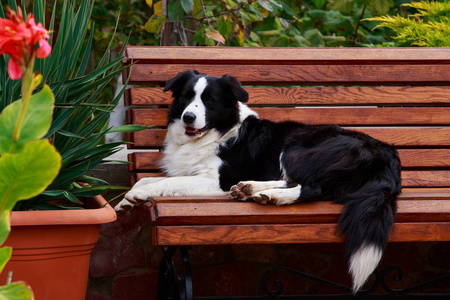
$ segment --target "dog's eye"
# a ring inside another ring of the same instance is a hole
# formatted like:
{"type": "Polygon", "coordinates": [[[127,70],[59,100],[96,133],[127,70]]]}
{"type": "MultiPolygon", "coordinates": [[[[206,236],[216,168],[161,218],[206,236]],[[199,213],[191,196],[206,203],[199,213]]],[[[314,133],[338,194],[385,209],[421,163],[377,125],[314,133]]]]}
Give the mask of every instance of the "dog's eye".
{"type": "Polygon", "coordinates": [[[211,97],[205,97],[203,100],[205,101],[203,102],[210,103],[214,102],[214,99],[211,97]]]}

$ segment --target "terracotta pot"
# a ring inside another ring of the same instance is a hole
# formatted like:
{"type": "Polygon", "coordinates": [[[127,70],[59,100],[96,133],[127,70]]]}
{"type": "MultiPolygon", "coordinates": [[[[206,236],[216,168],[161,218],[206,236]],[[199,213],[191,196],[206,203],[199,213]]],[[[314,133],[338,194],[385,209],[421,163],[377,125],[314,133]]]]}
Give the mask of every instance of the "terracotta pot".
{"type": "Polygon", "coordinates": [[[111,222],[116,219],[116,214],[110,205],[101,208],[106,202],[102,195],[86,199],[86,209],[82,210],[23,211],[11,212],[11,233],[3,246],[13,246],[12,258],[7,264],[0,277],[0,282],[5,283],[8,271],[13,271],[12,281],[24,280],[32,287],[36,300],[57,300],[61,299],[68,300],[84,300],[88,282],[90,254],[98,239],[101,224],[111,222]]]}

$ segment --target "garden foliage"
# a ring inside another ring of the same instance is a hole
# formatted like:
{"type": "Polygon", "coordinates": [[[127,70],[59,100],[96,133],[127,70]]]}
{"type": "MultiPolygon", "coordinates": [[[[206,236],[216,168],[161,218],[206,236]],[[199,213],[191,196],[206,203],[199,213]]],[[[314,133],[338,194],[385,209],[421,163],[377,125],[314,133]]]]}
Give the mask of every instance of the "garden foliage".
{"type": "Polygon", "coordinates": [[[160,38],[163,44],[167,44],[166,38],[162,33],[168,22],[174,23],[176,42],[170,41],[172,45],[204,45],[211,46],[216,45],[265,47],[272,46],[317,47],[330,46],[359,46],[387,42],[385,29],[378,29],[372,33],[370,24],[361,23],[362,19],[395,11],[399,1],[391,0],[275,0],[226,0],[222,1],[208,0],[178,0],[168,1],[166,17],[163,12],[163,1],[155,1],[147,0],[148,5],[153,8],[153,13],[145,25],[145,29],[151,34],[160,38]]]}
{"type": "MultiPolygon", "coordinates": [[[[45,137],[50,139],[62,157],[62,166],[58,175],[48,188],[38,196],[18,203],[15,208],[19,210],[38,209],[55,209],[60,207],[48,204],[48,200],[64,198],[68,201],[61,206],[68,207],[81,204],[80,197],[88,197],[100,194],[113,187],[103,180],[90,177],[88,173],[98,166],[104,159],[120,149],[121,143],[103,144],[105,134],[112,131],[108,126],[109,117],[119,101],[124,89],[114,98],[105,100],[102,94],[106,86],[123,71],[121,64],[122,52],[114,59],[110,55],[114,33],[106,50],[99,58],[98,62],[93,70],[88,70],[96,24],[90,20],[95,0],[69,0],[60,2],[55,1],[50,16],[45,13],[47,5],[46,1],[34,1],[33,12],[37,22],[44,23],[50,32],[49,42],[54,46],[50,57],[36,61],[35,70],[39,70],[43,78],[42,82],[50,87],[55,97],[55,106],[51,126],[45,137]]],[[[0,60],[0,111],[20,97],[20,80],[10,80],[6,73],[7,59],[3,56],[0,60]]],[[[11,7],[15,8],[15,1],[10,1],[11,7]]],[[[126,130],[131,128],[120,128],[115,131],[126,130]]],[[[25,14],[26,5],[22,5],[25,14]]],[[[36,90],[42,89],[42,84],[36,90]]]]}
{"type": "Polygon", "coordinates": [[[390,29],[394,32],[393,39],[396,46],[411,46],[434,47],[450,47],[450,1],[445,1],[441,2],[437,1],[422,1],[420,2],[405,3],[401,6],[415,9],[417,13],[413,13],[405,17],[399,15],[393,16],[383,16],[366,19],[368,20],[381,22],[375,28],[385,27],[390,29]]]}

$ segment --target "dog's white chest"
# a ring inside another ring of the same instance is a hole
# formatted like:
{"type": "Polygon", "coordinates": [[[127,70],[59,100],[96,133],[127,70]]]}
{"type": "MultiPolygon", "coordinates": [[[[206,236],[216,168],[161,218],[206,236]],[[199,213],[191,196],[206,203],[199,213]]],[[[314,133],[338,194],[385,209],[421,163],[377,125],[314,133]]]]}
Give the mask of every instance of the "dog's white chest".
{"type": "Polygon", "coordinates": [[[162,166],[167,175],[171,177],[176,176],[191,176],[202,175],[218,179],[219,175],[219,168],[223,161],[217,155],[218,149],[220,145],[220,140],[219,133],[214,130],[209,131],[203,136],[197,139],[186,136],[184,132],[185,130],[181,123],[177,121],[169,126],[165,142],[165,146],[164,155],[162,161],[162,166]]]}

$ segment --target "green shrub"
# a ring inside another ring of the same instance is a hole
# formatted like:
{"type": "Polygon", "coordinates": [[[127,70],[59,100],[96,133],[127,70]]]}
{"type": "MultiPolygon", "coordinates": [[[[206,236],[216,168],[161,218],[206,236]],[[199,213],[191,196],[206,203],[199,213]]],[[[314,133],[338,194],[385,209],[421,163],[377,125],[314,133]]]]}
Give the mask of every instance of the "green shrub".
{"type": "Polygon", "coordinates": [[[450,1],[441,2],[435,1],[423,1],[404,4],[401,6],[415,8],[417,12],[406,17],[396,16],[384,16],[365,19],[371,21],[378,21],[381,23],[373,28],[385,27],[390,28],[394,33],[393,38],[396,46],[410,46],[433,47],[446,47],[450,46],[450,1]]]}
{"type": "Polygon", "coordinates": [[[372,32],[367,25],[361,23],[361,19],[399,10],[394,7],[395,2],[404,0],[287,0],[283,1],[275,0],[226,0],[222,1],[204,0],[174,0],[168,4],[167,16],[163,15],[162,1],[151,1],[146,1],[154,11],[144,28],[164,45],[201,45],[212,46],[217,45],[263,47],[277,46],[310,47],[360,46],[370,44],[379,44],[387,41],[387,30],[382,28],[372,32]],[[175,34],[169,35],[163,33],[165,29],[169,30],[172,23],[175,34]]]}

